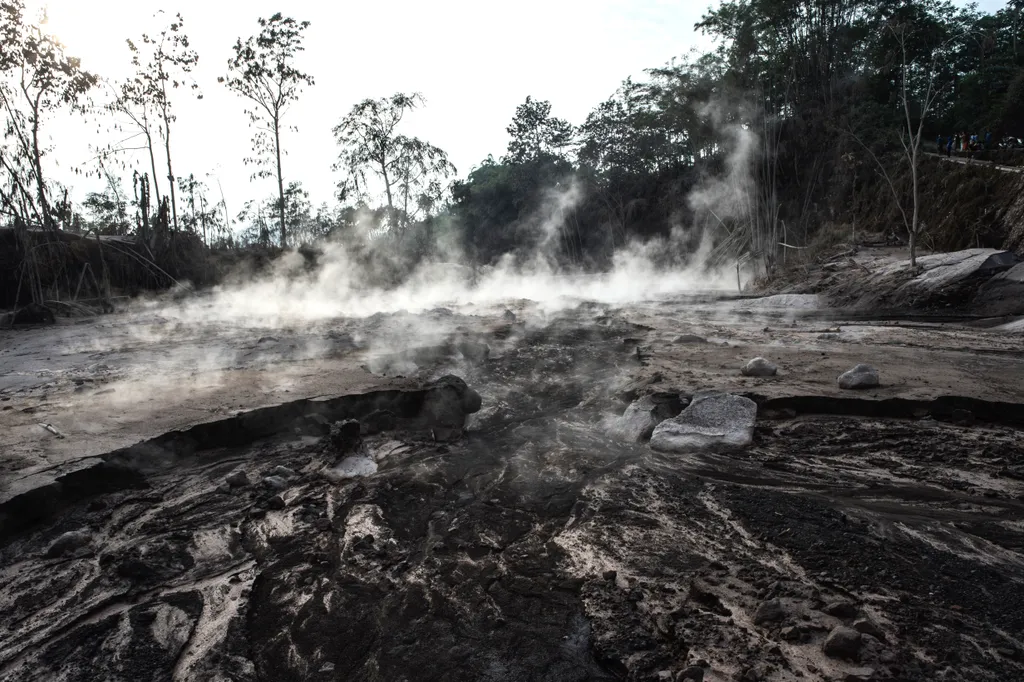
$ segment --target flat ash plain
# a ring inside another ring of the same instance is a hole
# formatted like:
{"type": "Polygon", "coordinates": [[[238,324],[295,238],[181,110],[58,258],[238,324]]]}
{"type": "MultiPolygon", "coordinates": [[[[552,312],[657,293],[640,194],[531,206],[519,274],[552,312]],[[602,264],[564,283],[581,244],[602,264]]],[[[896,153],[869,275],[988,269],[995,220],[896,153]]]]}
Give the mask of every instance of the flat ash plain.
{"type": "Polygon", "coordinates": [[[317,321],[269,330],[214,321],[191,325],[158,310],[0,333],[0,610],[0,680],[765,680],[1024,680],[1024,339],[1018,334],[919,319],[875,320],[814,307],[811,297],[740,299],[693,295],[619,306],[584,301],[553,307],[518,300],[497,308],[456,307],[317,321]],[[754,444],[740,453],[662,454],[615,436],[609,425],[631,401],[648,393],[690,395],[705,388],[747,395],[760,403],[754,444]],[[457,374],[482,398],[461,434],[429,407],[433,379],[457,374]],[[326,430],[338,416],[359,419],[365,431],[357,452],[376,472],[339,480],[322,472],[350,454],[326,430]],[[881,388],[842,392],[835,378],[861,361],[880,368],[881,388]],[[780,366],[775,378],[744,378],[739,367],[759,355],[780,366]],[[225,483],[244,470],[247,485],[225,483]]]}

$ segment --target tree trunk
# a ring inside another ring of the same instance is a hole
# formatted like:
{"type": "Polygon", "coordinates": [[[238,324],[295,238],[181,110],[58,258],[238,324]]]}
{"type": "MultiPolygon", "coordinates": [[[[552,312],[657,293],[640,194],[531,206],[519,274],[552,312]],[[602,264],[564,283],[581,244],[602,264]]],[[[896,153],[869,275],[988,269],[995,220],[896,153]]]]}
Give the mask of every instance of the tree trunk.
{"type": "Polygon", "coordinates": [[[912,218],[909,239],[911,267],[916,269],[916,236],[918,231],[919,213],[919,195],[918,180],[917,157],[917,148],[919,143],[919,139],[912,141],[911,158],[912,190],[912,218]]]}
{"type": "Polygon", "coordinates": [[[33,161],[36,174],[36,178],[37,190],[40,203],[40,210],[45,228],[50,229],[54,228],[53,220],[48,202],[46,198],[46,191],[41,164],[41,154],[38,137],[39,129],[39,99],[37,96],[33,108],[32,140],[33,146],[33,161]]]}
{"type": "Polygon", "coordinates": [[[178,231],[178,219],[176,207],[176,203],[175,180],[172,168],[172,164],[170,146],[170,132],[168,122],[165,116],[165,148],[167,159],[168,180],[170,185],[170,198],[172,217],[172,221],[175,233],[178,231]]]}
{"type": "Polygon", "coordinates": [[[156,200],[158,206],[160,203],[160,198],[157,179],[158,177],[155,161],[155,157],[151,132],[148,128],[148,123],[145,132],[151,164],[151,168],[153,181],[152,186],[156,200]]]}
{"type": "Polygon", "coordinates": [[[287,248],[287,238],[285,220],[285,197],[283,183],[279,129],[279,119],[275,117],[273,121],[275,142],[276,167],[279,196],[278,209],[281,244],[282,248],[287,248]]]}
{"type": "Polygon", "coordinates": [[[386,159],[382,159],[381,162],[382,177],[384,181],[388,206],[388,214],[389,228],[394,226],[394,210],[392,188],[388,177],[387,170],[386,159]]]}

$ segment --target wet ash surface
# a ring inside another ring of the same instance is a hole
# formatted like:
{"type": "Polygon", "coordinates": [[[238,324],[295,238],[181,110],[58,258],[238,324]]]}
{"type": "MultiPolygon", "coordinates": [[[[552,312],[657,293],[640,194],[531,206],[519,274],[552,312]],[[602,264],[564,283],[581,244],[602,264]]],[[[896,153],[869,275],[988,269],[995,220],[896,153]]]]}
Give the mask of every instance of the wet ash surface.
{"type": "MultiPolygon", "coordinates": [[[[456,370],[483,398],[460,440],[402,428],[365,435],[363,447],[378,469],[370,476],[331,483],[320,472],[343,456],[322,439],[287,433],[245,447],[202,450],[169,470],[148,475],[145,488],[95,495],[46,525],[9,539],[0,551],[0,607],[8,615],[0,637],[0,680],[868,680],[1009,680],[1024,677],[1024,455],[1018,431],[973,415],[961,425],[933,419],[761,414],[752,447],[741,453],[664,455],[612,435],[606,421],[639,394],[692,391],[691,382],[705,382],[704,346],[682,350],[693,364],[667,372],[674,360],[659,350],[667,329],[591,305],[532,326],[513,321],[450,319],[444,333],[454,342],[436,352],[375,355],[365,360],[376,371],[438,375],[456,370]],[[224,479],[241,468],[252,484],[231,486],[224,479]],[[843,643],[835,632],[844,625],[854,634],[843,643]]],[[[737,384],[765,390],[765,381],[737,384]]]]}

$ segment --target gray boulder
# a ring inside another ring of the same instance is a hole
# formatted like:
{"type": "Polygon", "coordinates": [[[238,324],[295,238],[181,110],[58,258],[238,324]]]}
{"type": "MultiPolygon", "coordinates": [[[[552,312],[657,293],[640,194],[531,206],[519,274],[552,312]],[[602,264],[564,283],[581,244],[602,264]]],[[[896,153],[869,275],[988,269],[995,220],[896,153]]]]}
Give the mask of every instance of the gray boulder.
{"type": "Polygon", "coordinates": [[[858,365],[838,377],[838,384],[841,389],[846,389],[850,390],[872,388],[880,386],[879,370],[867,364],[858,364],[858,365]]]}
{"type": "Polygon", "coordinates": [[[786,614],[785,610],[782,605],[781,601],[777,599],[772,599],[764,602],[759,606],[754,615],[753,619],[754,625],[760,625],[771,622],[783,620],[786,614]]]}
{"type": "Polygon", "coordinates": [[[666,393],[643,396],[629,405],[621,416],[615,419],[611,425],[611,431],[623,439],[635,442],[640,442],[650,438],[656,426],[663,421],[678,415],[683,408],[679,395],[666,393]]]}
{"type": "Polygon", "coordinates": [[[768,377],[775,376],[778,370],[777,366],[762,357],[756,357],[750,361],[743,367],[741,371],[744,376],[753,377],[768,377]]]}
{"type": "Polygon", "coordinates": [[[653,431],[650,444],[653,449],[664,452],[677,453],[708,449],[737,449],[749,445],[752,440],[757,411],[757,404],[745,397],[721,393],[702,393],[695,394],[691,403],[678,417],[661,422],[653,431]]]}
{"type": "Polygon", "coordinates": [[[845,626],[839,626],[832,630],[823,643],[823,651],[828,657],[856,660],[862,646],[862,634],[856,630],[845,626]]]}
{"type": "Polygon", "coordinates": [[[228,485],[232,487],[244,487],[250,484],[247,474],[244,470],[236,470],[227,476],[225,480],[228,485]]]}

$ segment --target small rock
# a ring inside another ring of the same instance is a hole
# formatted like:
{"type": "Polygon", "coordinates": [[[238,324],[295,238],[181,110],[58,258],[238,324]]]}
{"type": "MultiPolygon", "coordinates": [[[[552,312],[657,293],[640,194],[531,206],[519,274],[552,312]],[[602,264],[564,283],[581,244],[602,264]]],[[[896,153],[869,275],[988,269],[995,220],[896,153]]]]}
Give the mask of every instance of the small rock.
{"type": "Polygon", "coordinates": [[[610,430],[618,436],[628,441],[639,442],[649,439],[657,425],[665,420],[679,415],[683,409],[683,405],[677,394],[655,394],[641,397],[628,406],[622,416],[616,418],[610,424],[610,430]]]}
{"type": "Polygon", "coordinates": [[[335,671],[335,664],[330,662],[325,663],[319,668],[319,672],[324,673],[329,673],[335,671]]]}
{"type": "Polygon", "coordinates": [[[827,614],[839,618],[852,618],[856,616],[858,612],[856,605],[851,602],[841,600],[827,603],[822,611],[827,614]]]}
{"type": "Polygon", "coordinates": [[[866,364],[858,364],[853,368],[840,376],[838,379],[838,384],[841,389],[862,389],[878,387],[880,384],[879,371],[875,368],[866,364]]]}
{"type": "Polygon", "coordinates": [[[263,478],[263,483],[267,486],[274,490],[280,491],[288,488],[289,484],[287,480],[279,476],[272,475],[263,478]]]}
{"type": "Polygon", "coordinates": [[[222,481],[216,488],[219,493],[226,494],[230,494],[232,488],[226,481],[222,481]]]}
{"type": "Polygon", "coordinates": [[[829,657],[856,660],[862,645],[862,636],[860,632],[845,626],[838,626],[831,631],[823,643],[823,652],[829,657]]]}
{"type": "Polygon", "coordinates": [[[801,637],[801,632],[796,626],[788,626],[781,629],[780,635],[784,641],[798,641],[801,637]]]}
{"type": "Polygon", "coordinates": [[[280,465],[273,468],[270,472],[270,476],[275,476],[287,479],[297,477],[298,475],[295,471],[287,467],[280,465]]]}
{"type": "Polygon", "coordinates": [[[706,339],[697,335],[687,334],[685,335],[681,335],[676,337],[673,342],[679,344],[703,344],[708,343],[706,339]]]}
{"type": "Polygon", "coordinates": [[[243,470],[236,470],[230,474],[225,478],[225,482],[232,487],[243,487],[248,486],[250,482],[248,478],[247,473],[243,470]]]}
{"type": "Polygon", "coordinates": [[[607,570],[603,572],[602,577],[607,581],[615,581],[617,577],[617,571],[613,570],[607,570]]]}
{"type": "Polygon", "coordinates": [[[872,620],[867,618],[863,618],[855,621],[852,627],[859,632],[872,636],[879,640],[884,641],[885,639],[885,634],[878,624],[872,620]]]}
{"type": "Polygon", "coordinates": [[[342,454],[353,450],[360,442],[361,425],[359,421],[350,419],[343,421],[337,422],[330,428],[329,442],[335,451],[342,454]]]}
{"type": "Polygon", "coordinates": [[[513,321],[517,319],[515,313],[508,309],[505,309],[503,315],[504,320],[513,321]]]}
{"type": "Polygon", "coordinates": [[[689,681],[696,682],[703,682],[705,672],[702,667],[695,665],[686,668],[679,673],[676,678],[677,682],[685,682],[689,681]]]}
{"type": "Polygon", "coordinates": [[[785,611],[779,599],[771,599],[762,603],[755,612],[753,619],[754,625],[761,625],[770,622],[781,621],[785,616],[785,611]]]}
{"type": "Polygon", "coordinates": [[[91,540],[91,535],[85,531],[80,530],[67,532],[58,537],[44,555],[48,558],[55,558],[67,555],[89,544],[91,540]]]}
{"type": "Polygon", "coordinates": [[[286,503],[284,499],[279,495],[275,495],[267,501],[267,507],[272,510],[281,510],[286,507],[286,503]]]}
{"type": "Polygon", "coordinates": [[[777,366],[762,357],[758,357],[751,360],[743,367],[741,371],[744,376],[753,377],[768,377],[775,376],[778,370],[777,366]]]}

